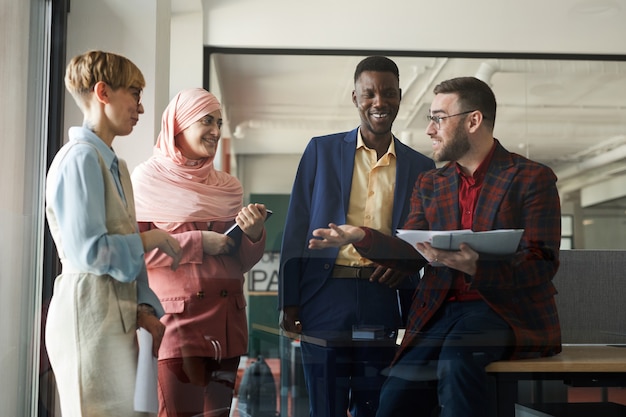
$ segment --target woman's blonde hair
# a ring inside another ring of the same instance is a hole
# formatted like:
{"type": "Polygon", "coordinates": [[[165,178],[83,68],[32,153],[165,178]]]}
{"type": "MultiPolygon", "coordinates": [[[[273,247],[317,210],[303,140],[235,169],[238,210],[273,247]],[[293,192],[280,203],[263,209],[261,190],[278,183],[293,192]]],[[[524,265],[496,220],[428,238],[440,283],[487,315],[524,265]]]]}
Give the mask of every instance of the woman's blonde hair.
{"type": "Polygon", "coordinates": [[[101,81],[104,82],[114,90],[132,87],[142,90],[145,85],[145,80],[143,74],[135,64],[127,58],[113,53],[100,51],[96,50],[92,50],[76,56],[67,65],[65,77],[65,85],[67,89],[81,108],[84,101],[84,97],[93,91],[95,84],[101,81]]]}

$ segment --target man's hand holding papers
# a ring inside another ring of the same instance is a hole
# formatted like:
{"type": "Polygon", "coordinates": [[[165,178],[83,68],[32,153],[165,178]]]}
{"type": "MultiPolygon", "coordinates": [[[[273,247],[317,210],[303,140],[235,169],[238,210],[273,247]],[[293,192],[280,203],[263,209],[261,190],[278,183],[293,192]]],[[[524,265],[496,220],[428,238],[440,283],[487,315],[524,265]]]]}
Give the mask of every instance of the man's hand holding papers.
{"type": "Polygon", "coordinates": [[[448,251],[460,251],[462,242],[467,244],[471,249],[479,254],[480,259],[496,259],[505,257],[514,254],[517,250],[521,237],[523,233],[523,229],[504,229],[479,232],[474,232],[470,230],[438,231],[410,230],[401,229],[397,231],[397,236],[414,246],[425,258],[430,260],[432,266],[445,266],[437,257],[432,254],[430,248],[448,251]],[[423,245],[417,244],[429,243],[429,247],[428,254],[423,245]]]}

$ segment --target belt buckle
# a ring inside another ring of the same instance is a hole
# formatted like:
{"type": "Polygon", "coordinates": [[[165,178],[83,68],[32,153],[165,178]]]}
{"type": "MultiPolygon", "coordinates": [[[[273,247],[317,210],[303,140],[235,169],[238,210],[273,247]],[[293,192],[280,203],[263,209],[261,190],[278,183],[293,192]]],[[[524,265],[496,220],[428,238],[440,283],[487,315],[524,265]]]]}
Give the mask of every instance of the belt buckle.
{"type": "Polygon", "coordinates": [[[359,267],[357,271],[357,278],[362,279],[368,279],[372,275],[374,271],[373,267],[366,266],[364,267],[359,267]],[[367,276],[365,276],[366,274],[367,272],[367,276]]]}

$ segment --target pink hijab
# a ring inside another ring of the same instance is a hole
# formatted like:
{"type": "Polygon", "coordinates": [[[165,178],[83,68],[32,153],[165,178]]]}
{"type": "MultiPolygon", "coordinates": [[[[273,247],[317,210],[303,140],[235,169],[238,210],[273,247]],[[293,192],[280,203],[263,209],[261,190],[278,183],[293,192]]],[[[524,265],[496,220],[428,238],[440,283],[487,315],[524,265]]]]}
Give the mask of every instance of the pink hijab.
{"type": "Polygon", "coordinates": [[[201,88],[182,90],[171,101],[163,113],[161,131],[157,139],[152,157],[137,167],[132,174],[137,220],[143,222],[153,222],[169,232],[177,227],[182,223],[193,222],[232,221],[243,205],[243,191],[240,182],[230,174],[214,169],[213,158],[208,158],[198,161],[190,161],[183,156],[175,144],[175,136],[206,115],[220,109],[220,103],[213,94],[201,88]]]}

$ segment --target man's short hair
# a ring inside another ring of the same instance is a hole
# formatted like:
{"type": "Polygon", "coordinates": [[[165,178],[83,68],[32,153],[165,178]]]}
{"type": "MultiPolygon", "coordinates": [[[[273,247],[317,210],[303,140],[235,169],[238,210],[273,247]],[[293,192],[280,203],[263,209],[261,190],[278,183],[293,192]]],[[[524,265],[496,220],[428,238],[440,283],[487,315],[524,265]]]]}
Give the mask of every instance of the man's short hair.
{"type": "Polygon", "coordinates": [[[370,56],[360,61],[356,68],[354,75],[354,82],[356,83],[362,72],[367,71],[386,72],[390,72],[394,74],[399,81],[399,70],[395,62],[388,58],[383,56],[370,56]]]}
{"type": "Polygon", "coordinates": [[[479,110],[483,115],[483,117],[492,128],[495,124],[496,112],[497,105],[495,96],[492,90],[486,82],[474,77],[459,77],[444,81],[437,85],[433,91],[436,94],[457,94],[460,107],[460,111],[479,110]]]}

